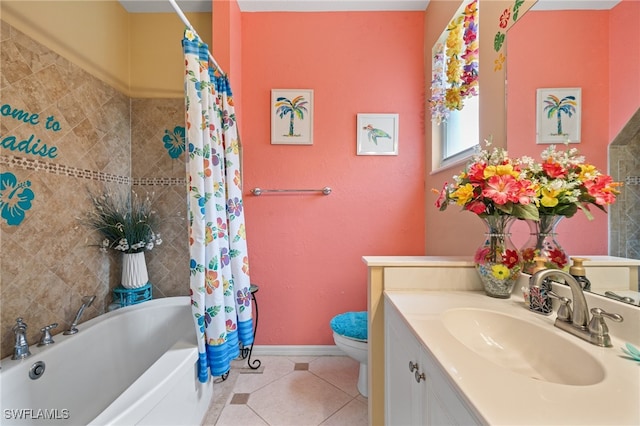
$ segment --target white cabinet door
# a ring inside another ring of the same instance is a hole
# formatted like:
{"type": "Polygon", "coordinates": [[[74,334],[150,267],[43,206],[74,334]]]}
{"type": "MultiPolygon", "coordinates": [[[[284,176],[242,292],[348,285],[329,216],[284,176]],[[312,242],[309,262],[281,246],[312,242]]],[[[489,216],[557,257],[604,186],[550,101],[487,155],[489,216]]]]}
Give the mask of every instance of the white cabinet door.
{"type": "Polygon", "coordinates": [[[432,425],[472,425],[481,424],[446,377],[438,362],[421,344],[393,305],[385,301],[385,423],[389,426],[432,425]]]}
{"type": "Polygon", "coordinates": [[[417,340],[411,333],[395,311],[388,309],[386,313],[385,336],[385,415],[386,419],[385,424],[389,426],[399,426],[424,425],[421,411],[424,407],[424,381],[418,383],[415,378],[415,374],[420,368],[420,346],[417,340]]]}
{"type": "Polygon", "coordinates": [[[441,366],[431,354],[425,349],[421,347],[422,354],[421,359],[422,366],[427,372],[428,379],[426,385],[425,397],[427,405],[427,411],[426,415],[427,421],[423,424],[434,425],[476,425],[483,424],[474,415],[452,383],[441,366]]]}

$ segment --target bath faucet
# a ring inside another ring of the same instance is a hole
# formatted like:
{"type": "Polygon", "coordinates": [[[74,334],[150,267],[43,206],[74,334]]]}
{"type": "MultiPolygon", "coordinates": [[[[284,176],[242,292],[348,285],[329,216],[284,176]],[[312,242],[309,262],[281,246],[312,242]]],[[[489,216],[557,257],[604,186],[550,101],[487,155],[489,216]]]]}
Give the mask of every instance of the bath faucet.
{"type": "Polygon", "coordinates": [[[622,322],[623,318],[618,314],[614,314],[608,313],[599,308],[595,308],[590,311],[595,315],[590,319],[589,310],[582,286],[572,275],[561,270],[549,269],[545,269],[534,274],[531,278],[530,285],[533,287],[540,287],[545,279],[553,277],[564,279],[571,290],[574,305],[573,312],[570,307],[571,300],[561,297],[550,291],[550,297],[560,299],[562,304],[558,311],[558,314],[554,325],[559,328],[595,345],[610,347],[611,343],[607,327],[604,321],[604,316],[616,322],[622,322]]]}
{"type": "Polygon", "coordinates": [[[69,329],[63,332],[64,335],[72,335],[78,332],[77,326],[84,311],[88,307],[92,304],[96,297],[95,295],[91,296],[87,296],[83,297],[82,302],[83,302],[76,315],[69,329]]]}
{"type": "Polygon", "coordinates": [[[16,318],[16,324],[12,329],[15,335],[15,340],[14,353],[12,357],[13,360],[22,359],[27,357],[31,355],[27,341],[26,336],[27,324],[24,323],[22,318],[16,318]]]}
{"type": "Polygon", "coordinates": [[[41,327],[42,336],[40,341],[37,346],[39,347],[49,345],[55,343],[51,335],[51,330],[57,327],[59,323],[53,323],[51,324],[46,326],[42,328],[41,327]]]}

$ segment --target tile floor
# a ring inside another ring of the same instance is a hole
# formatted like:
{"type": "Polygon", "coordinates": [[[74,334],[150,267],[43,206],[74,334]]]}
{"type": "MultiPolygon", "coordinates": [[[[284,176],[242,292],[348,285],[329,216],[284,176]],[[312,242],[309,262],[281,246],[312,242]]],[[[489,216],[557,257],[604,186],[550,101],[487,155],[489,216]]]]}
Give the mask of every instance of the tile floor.
{"type": "Polygon", "coordinates": [[[367,399],[361,396],[356,388],[359,366],[357,362],[346,356],[254,356],[251,361],[257,359],[262,363],[258,370],[249,369],[245,360],[234,362],[228,378],[225,382],[216,384],[214,398],[202,425],[231,426],[263,426],[290,425],[294,426],[333,425],[363,426],[368,424],[367,399]]]}

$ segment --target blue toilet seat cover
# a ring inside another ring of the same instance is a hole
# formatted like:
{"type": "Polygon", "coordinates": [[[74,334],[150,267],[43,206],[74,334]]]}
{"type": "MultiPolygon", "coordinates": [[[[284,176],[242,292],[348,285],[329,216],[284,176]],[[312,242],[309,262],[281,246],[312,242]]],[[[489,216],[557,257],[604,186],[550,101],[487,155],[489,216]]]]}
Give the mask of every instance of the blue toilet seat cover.
{"type": "Polygon", "coordinates": [[[351,338],[363,341],[367,341],[367,334],[368,330],[367,321],[367,311],[363,311],[359,312],[348,312],[337,315],[331,319],[330,324],[333,331],[340,335],[351,338]]]}

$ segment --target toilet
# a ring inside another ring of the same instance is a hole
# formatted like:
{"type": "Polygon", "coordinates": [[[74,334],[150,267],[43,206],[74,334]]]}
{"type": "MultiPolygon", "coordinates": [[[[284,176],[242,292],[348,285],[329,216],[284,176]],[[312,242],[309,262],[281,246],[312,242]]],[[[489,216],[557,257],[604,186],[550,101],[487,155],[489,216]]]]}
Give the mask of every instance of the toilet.
{"type": "Polygon", "coordinates": [[[360,363],[359,372],[359,376],[357,386],[358,390],[364,397],[368,396],[368,378],[367,364],[368,360],[367,321],[367,311],[359,312],[348,312],[337,315],[330,321],[330,325],[333,331],[333,335],[336,346],[344,352],[350,357],[360,363]]]}

